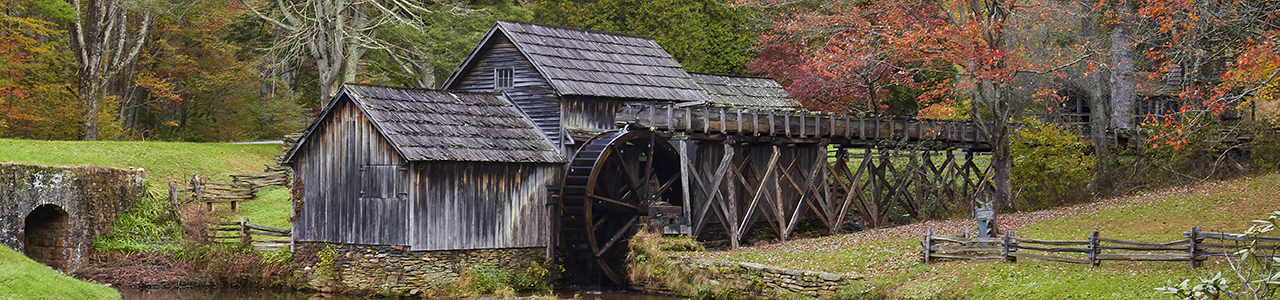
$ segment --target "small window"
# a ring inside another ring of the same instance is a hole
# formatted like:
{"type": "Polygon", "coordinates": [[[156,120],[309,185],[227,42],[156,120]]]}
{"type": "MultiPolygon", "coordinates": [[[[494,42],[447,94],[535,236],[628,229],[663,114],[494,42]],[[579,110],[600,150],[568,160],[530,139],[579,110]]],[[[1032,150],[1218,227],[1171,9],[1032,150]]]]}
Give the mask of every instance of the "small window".
{"type": "Polygon", "coordinates": [[[514,71],[512,68],[499,68],[495,70],[495,89],[501,90],[502,89],[507,89],[513,87],[513,83],[514,71]]]}

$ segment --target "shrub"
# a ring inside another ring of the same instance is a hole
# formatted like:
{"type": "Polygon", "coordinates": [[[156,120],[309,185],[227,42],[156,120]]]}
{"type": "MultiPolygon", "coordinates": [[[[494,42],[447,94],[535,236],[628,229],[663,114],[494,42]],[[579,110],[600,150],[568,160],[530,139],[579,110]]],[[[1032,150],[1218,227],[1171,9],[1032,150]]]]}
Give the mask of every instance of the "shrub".
{"type": "Polygon", "coordinates": [[[160,251],[170,253],[178,251],[182,248],[182,242],[185,237],[183,225],[174,217],[174,212],[169,208],[164,196],[156,195],[155,189],[147,188],[152,192],[134,203],[117,217],[112,233],[94,242],[93,246],[94,250],[101,252],[117,251],[127,253],[133,253],[153,251],[160,251]]]}
{"type": "Polygon", "coordinates": [[[1077,140],[1074,134],[1052,123],[1043,123],[1034,119],[1024,119],[1021,127],[1017,128],[1011,144],[1011,152],[1013,161],[1012,176],[1014,195],[1014,208],[1021,210],[1033,210],[1047,208],[1087,200],[1089,195],[1083,192],[1086,185],[1092,181],[1093,159],[1091,155],[1085,155],[1086,143],[1077,140]]]}

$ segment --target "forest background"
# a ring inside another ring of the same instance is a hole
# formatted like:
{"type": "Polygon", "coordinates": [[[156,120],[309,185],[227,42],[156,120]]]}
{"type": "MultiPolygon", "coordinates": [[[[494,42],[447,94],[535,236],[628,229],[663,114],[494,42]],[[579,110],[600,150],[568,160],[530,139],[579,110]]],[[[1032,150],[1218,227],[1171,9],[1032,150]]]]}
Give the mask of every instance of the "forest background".
{"type": "MultiPolygon", "coordinates": [[[[1042,206],[1028,201],[1061,202],[1065,191],[1103,195],[1129,192],[1157,181],[1179,182],[1224,175],[1224,157],[1242,146],[1220,144],[1208,138],[1222,131],[1276,127],[1280,66],[1280,2],[1263,0],[477,0],[470,1],[358,0],[0,0],[0,137],[57,140],[144,140],[214,142],[274,139],[303,129],[344,81],[436,89],[498,18],[541,22],[652,36],[691,72],[771,77],[810,110],[972,120],[1007,125],[983,134],[995,142],[993,173],[1000,207],[1042,206]],[[1140,148],[1115,148],[1116,133],[1144,132],[1140,148]],[[1155,110],[1138,108],[1154,99],[1172,104],[1155,110]],[[1090,117],[1075,115],[1087,106],[1090,117]]],[[[1278,155],[1232,156],[1237,170],[1273,170],[1278,155]]],[[[1248,147],[1277,153],[1274,143],[1248,147]]]]}

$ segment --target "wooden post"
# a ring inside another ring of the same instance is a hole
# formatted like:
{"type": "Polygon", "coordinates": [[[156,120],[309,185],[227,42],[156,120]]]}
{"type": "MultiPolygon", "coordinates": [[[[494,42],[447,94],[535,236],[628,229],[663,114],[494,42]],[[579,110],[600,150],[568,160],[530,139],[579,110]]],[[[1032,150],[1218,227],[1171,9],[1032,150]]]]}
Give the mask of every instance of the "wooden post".
{"type": "MultiPolygon", "coordinates": [[[[202,194],[202,184],[197,174],[193,174],[190,180],[192,188],[195,201],[204,201],[202,194]]],[[[206,202],[206,211],[210,212],[214,211],[214,206],[212,202],[206,202]]]]}
{"type": "Polygon", "coordinates": [[[726,108],[722,107],[719,110],[720,124],[721,122],[719,132],[723,134],[726,133],[727,129],[727,125],[726,108]]]}
{"type": "Polygon", "coordinates": [[[864,140],[866,140],[866,129],[865,114],[859,114],[859,131],[860,129],[859,139],[864,140]]]}
{"type": "Polygon", "coordinates": [[[925,238],[922,244],[923,263],[931,263],[931,256],[933,241],[932,239],[933,235],[933,228],[927,229],[925,238]]]}
{"type": "Polygon", "coordinates": [[[676,123],[676,119],[674,117],[674,104],[671,104],[667,105],[667,125],[666,129],[668,130],[672,130],[676,127],[674,123],[676,123]]]}
{"type": "MultiPolygon", "coordinates": [[[[689,166],[691,162],[688,144],[688,137],[682,134],[677,141],[678,153],[680,156],[680,169],[682,196],[682,200],[683,212],[686,220],[686,224],[693,225],[692,216],[692,212],[693,202],[690,195],[690,173],[689,166]]],[[[687,234],[692,237],[696,237],[696,232],[691,232],[687,234]]],[[[693,230],[691,225],[690,230],[693,230]]]]}
{"type": "MultiPolygon", "coordinates": [[[[726,195],[721,198],[722,208],[724,211],[725,218],[728,223],[731,245],[731,249],[738,249],[740,246],[740,238],[742,235],[742,227],[736,226],[738,219],[736,213],[737,209],[735,181],[731,179],[724,182],[726,186],[726,195]]],[[[735,154],[735,147],[731,141],[726,140],[723,145],[725,152],[725,160],[721,161],[730,168],[719,169],[725,171],[725,173],[716,174],[716,176],[724,177],[728,177],[732,172],[736,172],[736,168],[733,168],[733,158],[735,154]]]]}
{"type": "Polygon", "coordinates": [[[771,136],[775,136],[776,134],[776,121],[774,117],[774,109],[773,111],[772,109],[768,111],[768,121],[767,121],[769,128],[769,135],[771,136]]]}
{"type": "Polygon", "coordinates": [[[735,108],[737,117],[736,121],[737,133],[738,135],[742,135],[743,123],[743,119],[742,108],[735,108]]]}
{"type": "Polygon", "coordinates": [[[790,112],[785,112],[783,113],[784,121],[784,132],[787,137],[791,137],[790,120],[790,112]]]}
{"type": "Polygon", "coordinates": [[[1016,257],[1010,255],[1011,252],[1015,252],[1016,248],[1011,247],[1011,243],[1013,243],[1013,231],[1006,231],[1003,240],[1002,247],[1003,245],[1002,254],[1005,261],[1011,263],[1016,261],[1016,257]]]}
{"type": "Polygon", "coordinates": [[[177,185],[175,181],[169,181],[169,199],[171,208],[176,218],[181,222],[183,221],[182,213],[180,209],[180,201],[178,200],[177,191],[176,185],[177,185]]]}
{"type": "Polygon", "coordinates": [[[799,129],[799,137],[803,138],[806,134],[805,125],[806,127],[805,118],[805,113],[801,112],[802,113],[798,113],[799,129]]]}
{"type": "Polygon", "coordinates": [[[1198,241],[1201,229],[1199,226],[1196,226],[1191,229],[1189,240],[1189,247],[1188,249],[1190,258],[1189,259],[1192,268],[1198,268],[1202,266],[1202,261],[1198,259],[1199,253],[1198,248],[1198,241]]]}
{"type": "Polygon", "coordinates": [[[1089,243],[1088,247],[1090,251],[1088,253],[1088,260],[1091,266],[1100,266],[1100,261],[1097,260],[1097,255],[1099,251],[1098,245],[1098,241],[1099,233],[1096,231],[1091,231],[1089,238],[1089,243]]]}
{"type": "Polygon", "coordinates": [[[240,223],[240,239],[243,244],[250,244],[251,238],[247,224],[249,223],[247,217],[242,216],[240,223]]]}

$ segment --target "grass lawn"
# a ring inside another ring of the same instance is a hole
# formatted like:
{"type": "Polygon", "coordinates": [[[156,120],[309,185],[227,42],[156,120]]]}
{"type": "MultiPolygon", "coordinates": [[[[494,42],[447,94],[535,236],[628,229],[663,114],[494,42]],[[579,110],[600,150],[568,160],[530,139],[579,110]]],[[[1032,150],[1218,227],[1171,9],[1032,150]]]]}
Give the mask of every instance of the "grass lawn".
{"type": "Polygon", "coordinates": [[[273,164],[273,157],[281,152],[281,145],[240,145],[212,143],[158,142],[84,141],[51,141],[0,139],[0,162],[12,162],[54,165],[68,165],[83,164],[122,168],[144,168],[147,174],[147,180],[154,188],[167,189],[166,181],[178,181],[180,185],[187,181],[192,174],[199,174],[205,178],[213,178],[218,181],[229,181],[228,175],[234,174],[262,172],[267,164],[273,164]]]}
{"type": "MultiPolygon", "coordinates": [[[[753,262],[790,268],[842,273],[854,273],[866,276],[857,289],[873,297],[883,296],[900,299],[1171,299],[1153,290],[1169,281],[1212,275],[1217,272],[1230,273],[1228,265],[1223,259],[1210,259],[1199,269],[1190,269],[1188,262],[1128,262],[1106,261],[1099,267],[1026,259],[1016,263],[951,261],[929,264],[920,264],[920,242],[927,227],[942,233],[959,232],[975,225],[969,220],[948,220],[923,223],[723,252],[689,253],[685,255],[753,262]]],[[[1016,231],[1017,236],[1044,239],[1086,240],[1090,231],[1099,231],[1101,237],[1139,241],[1162,242],[1181,239],[1181,233],[1199,225],[1205,231],[1242,232],[1249,227],[1252,219],[1261,218],[1280,207],[1280,173],[1253,178],[1201,184],[1051,210],[1003,215],[998,218],[1003,229],[1016,231]]]]}
{"type": "Polygon", "coordinates": [[[113,288],[89,282],[80,281],[53,270],[43,264],[34,261],[4,246],[0,246],[0,299],[120,299],[121,295],[113,288]]]}
{"type": "MultiPolygon", "coordinates": [[[[262,172],[267,164],[274,164],[274,156],[281,154],[282,146],[275,144],[239,144],[171,142],[103,141],[51,141],[0,139],[0,162],[10,162],[53,165],[69,165],[82,164],[124,168],[144,168],[149,190],[158,195],[167,195],[167,181],[177,181],[180,188],[188,186],[187,182],[192,174],[199,174],[204,180],[226,182],[230,181],[229,175],[262,172]]],[[[248,216],[252,222],[272,227],[289,228],[289,189],[271,189],[259,193],[259,199],[247,201],[239,204],[240,215],[248,216]]],[[[227,204],[219,204],[218,210],[226,210],[227,204]]]]}

